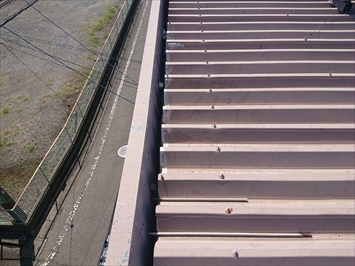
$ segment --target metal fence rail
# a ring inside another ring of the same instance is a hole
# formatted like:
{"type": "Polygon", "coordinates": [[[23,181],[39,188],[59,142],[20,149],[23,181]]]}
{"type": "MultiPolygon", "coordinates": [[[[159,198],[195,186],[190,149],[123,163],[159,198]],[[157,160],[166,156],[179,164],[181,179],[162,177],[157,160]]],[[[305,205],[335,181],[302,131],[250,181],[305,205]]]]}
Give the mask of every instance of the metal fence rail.
{"type": "Polygon", "coordinates": [[[98,85],[106,67],[111,58],[108,56],[114,48],[117,39],[120,34],[127,16],[134,0],[126,0],[123,4],[119,13],[116,18],[115,22],[103,46],[80,94],[64,126],[47,153],[30,180],[12,209],[0,209],[0,225],[13,225],[14,222],[27,225],[38,205],[42,200],[46,192],[51,187],[54,176],[61,164],[62,160],[66,157],[68,152],[72,146],[87,113],[96,90],[103,90],[98,85]],[[16,220],[12,217],[17,217],[16,220]]]}

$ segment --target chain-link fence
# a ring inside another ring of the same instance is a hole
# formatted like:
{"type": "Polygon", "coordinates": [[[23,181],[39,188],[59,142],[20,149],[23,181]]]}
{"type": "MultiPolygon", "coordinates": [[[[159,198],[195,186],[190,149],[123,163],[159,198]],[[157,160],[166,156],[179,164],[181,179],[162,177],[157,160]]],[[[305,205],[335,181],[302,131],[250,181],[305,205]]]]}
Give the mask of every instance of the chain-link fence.
{"type": "Polygon", "coordinates": [[[100,52],[89,76],[63,128],[44,158],[19,198],[12,210],[0,209],[0,225],[9,224],[13,224],[14,222],[26,224],[30,219],[49,187],[51,186],[52,180],[57,169],[73,144],[73,140],[75,139],[81,124],[89,107],[96,90],[104,89],[106,88],[100,88],[99,83],[102,75],[110,59],[109,56],[114,48],[115,43],[121,32],[122,28],[134,0],[126,0],[123,4],[107,39],[100,52]]]}

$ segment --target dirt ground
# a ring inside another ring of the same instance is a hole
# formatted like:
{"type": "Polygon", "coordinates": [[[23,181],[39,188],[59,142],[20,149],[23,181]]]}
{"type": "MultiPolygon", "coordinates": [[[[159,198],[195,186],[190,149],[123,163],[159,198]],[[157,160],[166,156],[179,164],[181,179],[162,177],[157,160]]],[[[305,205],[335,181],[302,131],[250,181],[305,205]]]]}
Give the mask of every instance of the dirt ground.
{"type": "MultiPolygon", "coordinates": [[[[71,70],[59,64],[51,57],[42,52],[38,51],[36,47],[61,60],[67,65],[82,73],[88,73],[94,63],[95,56],[90,56],[87,47],[99,51],[113,23],[112,13],[119,11],[122,0],[82,0],[72,1],[40,0],[33,5],[37,10],[30,7],[0,29],[0,156],[0,183],[16,200],[41,160],[46,153],[65,122],[70,110],[67,106],[74,103],[81,89],[85,79],[71,70]],[[76,42],[74,38],[83,43],[85,47],[76,42]],[[66,33],[59,29],[56,25],[63,29],[66,33]]],[[[0,22],[2,23],[13,14],[28,4],[22,0],[16,0],[1,8],[0,13],[0,22]]]]}

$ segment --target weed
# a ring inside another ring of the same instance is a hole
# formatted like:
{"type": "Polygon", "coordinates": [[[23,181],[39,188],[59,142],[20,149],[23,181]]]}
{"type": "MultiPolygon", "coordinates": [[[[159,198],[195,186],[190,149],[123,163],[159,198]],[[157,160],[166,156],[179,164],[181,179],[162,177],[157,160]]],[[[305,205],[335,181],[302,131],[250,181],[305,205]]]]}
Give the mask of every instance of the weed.
{"type": "Polygon", "coordinates": [[[0,148],[5,146],[8,140],[6,137],[0,137],[0,148]]]}
{"type": "Polygon", "coordinates": [[[19,101],[27,101],[31,98],[27,95],[25,96],[23,95],[19,95],[19,97],[18,95],[16,99],[19,101]]]}
{"type": "Polygon", "coordinates": [[[7,90],[8,88],[8,84],[9,78],[7,74],[8,73],[1,73],[0,78],[0,86],[2,89],[3,90],[7,90]]]}
{"type": "Polygon", "coordinates": [[[50,95],[46,94],[42,94],[39,99],[41,102],[45,103],[46,102],[48,97],[50,97],[50,95]]]}
{"type": "Polygon", "coordinates": [[[35,171],[37,167],[39,162],[38,161],[34,161],[25,166],[1,172],[0,175],[0,183],[4,188],[12,197],[15,201],[17,200],[23,189],[24,188],[35,171]]]}
{"type": "Polygon", "coordinates": [[[80,92],[86,81],[90,73],[90,70],[86,69],[82,69],[78,71],[83,74],[83,75],[78,78],[74,77],[73,77],[69,80],[61,84],[60,85],[60,89],[57,94],[62,98],[66,99],[76,95],[80,92]]]}
{"type": "Polygon", "coordinates": [[[10,146],[14,144],[15,143],[8,138],[12,138],[12,136],[11,131],[7,130],[3,131],[1,131],[0,134],[0,149],[1,147],[10,146]]]}
{"type": "MultiPolygon", "coordinates": [[[[88,37],[89,45],[91,50],[99,46],[100,44],[100,40],[96,33],[104,29],[107,24],[115,17],[116,11],[116,10],[119,6],[120,5],[116,5],[114,6],[109,6],[105,12],[104,17],[98,20],[96,23],[89,25],[86,26],[86,29],[88,37]]],[[[88,57],[92,56],[92,54],[89,54],[88,57]]]]}
{"type": "Polygon", "coordinates": [[[111,20],[115,15],[116,11],[116,8],[111,6],[109,6],[105,13],[104,17],[101,19],[94,25],[93,30],[96,31],[101,31],[111,20]]]}
{"type": "Polygon", "coordinates": [[[9,108],[7,107],[5,107],[2,111],[3,114],[5,115],[9,113],[9,108]]]}
{"type": "Polygon", "coordinates": [[[37,143],[34,143],[30,144],[28,147],[27,145],[27,149],[31,154],[36,148],[37,143]]]}

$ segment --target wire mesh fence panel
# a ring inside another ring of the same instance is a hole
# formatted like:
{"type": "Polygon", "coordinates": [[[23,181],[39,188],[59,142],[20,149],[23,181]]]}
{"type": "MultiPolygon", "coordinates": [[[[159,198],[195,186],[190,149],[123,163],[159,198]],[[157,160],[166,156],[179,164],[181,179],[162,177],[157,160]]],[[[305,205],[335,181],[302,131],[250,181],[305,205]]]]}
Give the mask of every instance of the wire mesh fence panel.
{"type": "MultiPolygon", "coordinates": [[[[71,113],[63,129],[37,170],[32,177],[30,182],[16,204],[16,208],[12,210],[11,214],[24,222],[28,222],[51,183],[54,176],[58,168],[70,149],[88,110],[94,94],[97,89],[107,89],[98,85],[106,67],[110,60],[110,55],[113,49],[117,39],[120,35],[125,19],[132,4],[133,0],[126,0],[123,4],[109,35],[100,53],[89,77],[80,94],[74,109],[71,113]]],[[[3,210],[0,210],[0,225],[5,224],[11,224],[17,221],[9,214],[3,210]]]]}
{"type": "Polygon", "coordinates": [[[49,185],[49,181],[48,177],[44,173],[41,167],[36,173],[36,174],[33,178],[24,192],[17,205],[14,211],[21,219],[27,222],[35,210],[44,193],[48,189],[49,185]]]}
{"type": "Polygon", "coordinates": [[[13,224],[13,217],[7,212],[8,211],[3,209],[1,210],[0,211],[0,225],[9,225],[13,224]]]}

